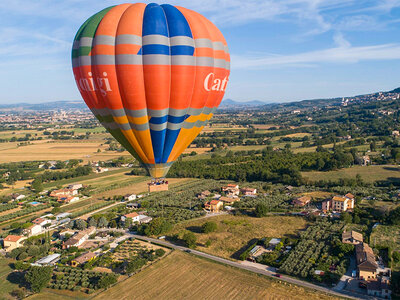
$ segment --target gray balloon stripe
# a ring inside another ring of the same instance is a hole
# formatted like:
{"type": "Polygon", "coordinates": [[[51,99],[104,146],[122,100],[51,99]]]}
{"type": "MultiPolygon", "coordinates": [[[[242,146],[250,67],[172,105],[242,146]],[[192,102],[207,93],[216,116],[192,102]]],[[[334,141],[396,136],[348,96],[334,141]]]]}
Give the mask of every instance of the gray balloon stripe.
{"type": "Polygon", "coordinates": [[[93,46],[102,45],[109,45],[114,46],[115,44],[115,38],[114,36],[104,35],[96,35],[93,41],[93,46]]]}
{"type": "Polygon", "coordinates": [[[199,128],[206,125],[208,122],[208,120],[203,121],[199,120],[195,122],[184,122],[183,126],[182,127],[182,128],[187,129],[191,129],[195,127],[198,127],[199,128]]]}
{"type": "Polygon", "coordinates": [[[156,44],[169,46],[170,45],[170,41],[169,37],[161,35],[147,35],[142,37],[142,41],[143,45],[147,45],[156,44]]]}
{"type": "Polygon", "coordinates": [[[215,59],[211,57],[196,57],[187,55],[177,55],[173,56],[156,54],[150,55],[142,55],[121,54],[117,55],[103,55],[85,56],[81,56],[72,59],[73,67],[81,66],[100,65],[164,65],[182,65],[195,66],[212,67],[221,68],[229,70],[230,66],[230,62],[223,59],[215,59]]]}
{"type": "Polygon", "coordinates": [[[142,43],[142,37],[137,35],[123,34],[125,35],[119,35],[116,37],[115,44],[118,45],[127,44],[140,45],[141,47],[142,43]]]}
{"type": "Polygon", "coordinates": [[[173,46],[183,45],[195,47],[195,44],[194,39],[186,36],[175,36],[170,38],[170,45],[173,46]]]}

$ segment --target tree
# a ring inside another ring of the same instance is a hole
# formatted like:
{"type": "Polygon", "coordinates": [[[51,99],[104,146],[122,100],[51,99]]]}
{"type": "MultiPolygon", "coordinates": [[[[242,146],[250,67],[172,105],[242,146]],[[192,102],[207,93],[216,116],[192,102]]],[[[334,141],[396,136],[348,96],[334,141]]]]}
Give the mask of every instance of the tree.
{"type": "Polygon", "coordinates": [[[343,220],[346,223],[351,223],[352,221],[352,216],[347,212],[342,212],[340,217],[342,221],[343,220]]]}
{"type": "Polygon", "coordinates": [[[44,287],[46,287],[50,280],[52,275],[53,269],[52,267],[45,267],[31,266],[31,267],[25,275],[25,279],[30,285],[31,290],[36,293],[40,292],[44,287]]]}
{"type": "Polygon", "coordinates": [[[109,286],[117,282],[117,276],[114,274],[109,274],[102,276],[98,282],[98,287],[101,288],[107,289],[109,286]]]}
{"type": "Polygon", "coordinates": [[[217,225],[216,223],[212,221],[209,221],[205,223],[202,226],[202,232],[204,233],[208,233],[213,232],[217,230],[217,225]]]}
{"type": "Polygon", "coordinates": [[[81,219],[77,219],[76,221],[75,219],[75,227],[79,230],[83,230],[87,228],[87,222],[81,219]]]}
{"type": "Polygon", "coordinates": [[[197,239],[194,233],[189,231],[187,233],[186,231],[184,235],[183,236],[183,240],[185,243],[187,247],[191,248],[195,248],[196,246],[197,239]]]}
{"type": "Polygon", "coordinates": [[[165,218],[159,217],[157,218],[155,218],[149,225],[144,228],[144,234],[149,236],[150,235],[157,235],[165,233],[171,229],[172,228],[172,224],[167,220],[165,218]]]}
{"type": "Polygon", "coordinates": [[[268,212],[268,208],[265,204],[261,203],[258,203],[255,208],[255,215],[258,217],[262,217],[266,216],[268,212]]]}
{"type": "Polygon", "coordinates": [[[392,254],[392,258],[395,263],[396,263],[400,262],[400,252],[396,251],[395,250],[392,254]]]}
{"type": "Polygon", "coordinates": [[[92,217],[90,217],[88,221],[88,226],[91,227],[97,227],[97,222],[96,218],[92,217]]]}
{"type": "Polygon", "coordinates": [[[40,193],[39,192],[43,191],[44,187],[43,186],[42,179],[39,177],[40,178],[36,178],[32,183],[32,188],[36,193],[40,193]]]}
{"type": "Polygon", "coordinates": [[[98,223],[98,227],[101,227],[102,228],[107,226],[108,224],[108,223],[107,219],[103,216],[99,218],[98,223]]]}

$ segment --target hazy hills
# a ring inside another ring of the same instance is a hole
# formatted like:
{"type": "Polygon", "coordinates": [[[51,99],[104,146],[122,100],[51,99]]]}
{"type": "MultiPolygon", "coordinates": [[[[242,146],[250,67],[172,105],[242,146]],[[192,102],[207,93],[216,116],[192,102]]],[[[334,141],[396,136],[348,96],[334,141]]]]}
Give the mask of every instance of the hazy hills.
{"type": "MultiPolygon", "coordinates": [[[[224,99],[218,108],[224,110],[246,108],[252,109],[280,107],[285,108],[301,108],[318,107],[338,105],[342,102],[342,96],[337,98],[304,100],[300,101],[275,103],[269,103],[258,100],[254,100],[242,102],[231,99],[224,99]]],[[[66,110],[75,109],[84,110],[88,108],[84,102],[85,101],[76,100],[72,101],[59,101],[47,102],[36,104],[25,103],[5,104],[0,104],[0,111],[6,112],[7,111],[34,111],[57,110],[66,110]]],[[[383,92],[383,94],[394,93],[400,93],[400,87],[387,92],[383,92]]],[[[378,94],[376,93],[372,94],[355,96],[352,98],[364,98],[368,96],[378,94]]]]}

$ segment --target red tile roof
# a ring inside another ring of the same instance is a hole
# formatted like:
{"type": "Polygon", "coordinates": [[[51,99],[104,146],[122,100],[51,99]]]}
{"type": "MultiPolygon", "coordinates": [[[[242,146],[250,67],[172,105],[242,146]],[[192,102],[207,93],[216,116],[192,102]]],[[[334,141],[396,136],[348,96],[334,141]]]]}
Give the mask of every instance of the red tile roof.
{"type": "Polygon", "coordinates": [[[8,235],[5,239],[4,237],[4,241],[15,242],[16,242],[23,238],[22,236],[12,235],[8,235]]]}

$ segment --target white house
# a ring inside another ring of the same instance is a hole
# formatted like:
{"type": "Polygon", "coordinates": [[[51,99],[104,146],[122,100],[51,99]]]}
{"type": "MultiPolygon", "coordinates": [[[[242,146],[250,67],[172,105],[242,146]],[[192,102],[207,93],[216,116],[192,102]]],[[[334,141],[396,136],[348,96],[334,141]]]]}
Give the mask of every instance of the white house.
{"type": "Polygon", "coordinates": [[[32,223],[36,224],[37,225],[41,225],[39,226],[43,227],[48,224],[51,224],[51,220],[45,219],[41,217],[39,218],[38,218],[32,221],[32,223]]]}
{"type": "Polygon", "coordinates": [[[33,236],[41,233],[43,229],[42,226],[35,224],[32,225],[24,230],[24,234],[30,237],[31,236],[33,236]]]}
{"type": "Polygon", "coordinates": [[[83,186],[82,184],[72,184],[68,186],[68,189],[75,190],[81,189],[83,186]]]}
{"type": "Polygon", "coordinates": [[[136,199],[136,197],[137,199],[136,194],[128,194],[126,195],[125,195],[124,199],[127,201],[131,201],[136,199]]]}
{"type": "Polygon", "coordinates": [[[134,212],[127,214],[121,217],[121,219],[124,223],[126,220],[127,219],[131,219],[132,221],[132,223],[139,222],[140,222],[139,214],[135,212],[134,212]]]}

